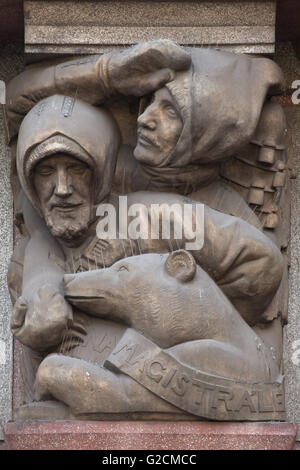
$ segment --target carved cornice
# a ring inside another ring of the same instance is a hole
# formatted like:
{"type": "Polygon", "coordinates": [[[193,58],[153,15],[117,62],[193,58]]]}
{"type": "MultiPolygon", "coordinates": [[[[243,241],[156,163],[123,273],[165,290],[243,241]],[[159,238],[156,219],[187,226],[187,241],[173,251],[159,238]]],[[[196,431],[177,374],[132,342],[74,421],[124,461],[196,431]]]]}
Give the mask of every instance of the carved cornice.
{"type": "MultiPolygon", "coordinates": [[[[0,0],[0,8],[1,12],[0,19],[0,42],[24,42],[24,23],[23,0],[0,0]]],[[[300,16],[300,2],[297,0],[277,0],[276,31],[276,41],[290,41],[299,40],[300,36],[299,18],[300,16]]],[[[119,2],[124,3],[124,0],[114,0],[114,2],[119,2]]],[[[57,4],[67,0],[58,0],[57,4]]],[[[228,0],[223,0],[223,4],[228,3],[228,0]]],[[[203,1],[201,0],[196,3],[203,3],[203,1]]],[[[157,2],[162,2],[162,0],[157,0],[157,2]]],[[[210,0],[206,0],[207,4],[210,0]]],[[[245,2],[241,0],[241,4],[245,2]]]]}

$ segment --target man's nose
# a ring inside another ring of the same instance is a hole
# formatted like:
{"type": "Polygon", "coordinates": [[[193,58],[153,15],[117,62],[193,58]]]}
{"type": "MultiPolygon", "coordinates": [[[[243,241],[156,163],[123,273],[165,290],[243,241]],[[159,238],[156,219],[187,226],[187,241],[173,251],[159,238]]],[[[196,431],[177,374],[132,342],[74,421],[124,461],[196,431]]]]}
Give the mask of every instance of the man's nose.
{"type": "Polygon", "coordinates": [[[139,116],[137,121],[139,126],[146,127],[150,129],[151,130],[155,130],[157,125],[157,114],[152,106],[153,105],[149,105],[141,115],[139,116]]]}
{"type": "Polygon", "coordinates": [[[72,191],[70,183],[68,180],[68,175],[66,169],[62,168],[57,170],[57,177],[55,191],[55,195],[61,197],[67,197],[71,195],[72,191]]]}

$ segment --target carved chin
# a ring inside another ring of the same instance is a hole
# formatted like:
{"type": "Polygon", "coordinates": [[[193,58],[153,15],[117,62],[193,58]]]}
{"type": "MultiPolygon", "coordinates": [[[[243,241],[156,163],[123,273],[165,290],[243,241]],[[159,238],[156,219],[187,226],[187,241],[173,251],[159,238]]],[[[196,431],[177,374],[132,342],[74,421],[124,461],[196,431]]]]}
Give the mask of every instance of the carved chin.
{"type": "Polygon", "coordinates": [[[155,166],[159,165],[161,160],[161,156],[160,152],[157,148],[151,147],[147,147],[138,141],[133,153],[135,158],[140,162],[151,166],[155,166]]]}
{"type": "Polygon", "coordinates": [[[76,241],[77,239],[81,239],[87,231],[88,229],[88,225],[80,226],[78,224],[74,224],[70,226],[66,227],[58,227],[54,225],[48,224],[47,225],[53,236],[62,240],[63,241],[67,242],[76,241]]]}
{"type": "Polygon", "coordinates": [[[46,223],[52,235],[56,238],[68,243],[80,239],[85,235],[88,230],[90,223],[90,217],[85,214],[80,214],[80,217],[76,218],[67,218],[53,217],[49,215],[46,219],[46,223]]]}

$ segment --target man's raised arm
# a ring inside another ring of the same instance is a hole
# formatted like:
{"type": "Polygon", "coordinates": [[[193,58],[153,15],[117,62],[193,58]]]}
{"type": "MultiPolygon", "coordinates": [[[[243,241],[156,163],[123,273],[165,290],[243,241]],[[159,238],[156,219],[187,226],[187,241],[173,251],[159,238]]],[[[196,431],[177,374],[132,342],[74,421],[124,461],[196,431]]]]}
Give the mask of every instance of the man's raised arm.
{"type": "Polygon", "coordinates": [[[263,313],[270,303],[277,291],[283,275],[283,258],[280,251],[268,237],[255,227],[240,219],[217,211],[205,205],[204,222],[204,244],[201,250],[193,252],[195,258],[199,265],[212,277],[242,316],[251,326],[261,320],[263,313]]]}
{"type": "Polygon", "coordinates": [[[46,97],[55,94],[62,94],[81,99],[95,105],[102,103],[111,96],[119,94],[123,95],[142,96],[162,87],[167,82],[172,80],[175,71],[188,69],[191,63],[190,55],[174,42],[162,39],[139,44],[126,50],[113,52],[101,55],[78,58],[56,65],[47,66],[33,65],[12,80],[7,87],[7,103],[6,108],[9,133],[9,140],[18,133],[19,126],[24,116],[37,102],[46,97]]]}

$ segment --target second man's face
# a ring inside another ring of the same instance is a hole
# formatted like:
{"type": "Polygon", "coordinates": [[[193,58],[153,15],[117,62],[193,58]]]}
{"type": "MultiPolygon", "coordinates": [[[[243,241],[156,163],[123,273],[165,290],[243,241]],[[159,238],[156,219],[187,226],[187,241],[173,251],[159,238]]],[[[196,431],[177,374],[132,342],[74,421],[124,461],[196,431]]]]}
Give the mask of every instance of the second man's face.
{"type": "Polygon", "coordinates": [[[154,93],[153,98],[149,105],[142,114],[138,117],[137,143],[134,152],[135,158],[142,163],[152,166],[163,166],[167,159],[174,149],[180,136],[183,125],[181,118],[175,106],[174,101],[167,88],[162,88],[154,93]]]}

